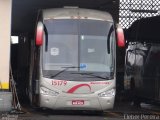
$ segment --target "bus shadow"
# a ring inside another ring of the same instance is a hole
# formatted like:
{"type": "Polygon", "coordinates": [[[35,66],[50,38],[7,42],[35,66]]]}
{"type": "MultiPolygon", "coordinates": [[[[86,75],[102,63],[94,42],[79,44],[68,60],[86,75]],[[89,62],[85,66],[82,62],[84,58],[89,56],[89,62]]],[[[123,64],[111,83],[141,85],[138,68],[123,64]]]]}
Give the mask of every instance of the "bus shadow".
{"type": "Polygon", "coordinates": [[[47,109],[37,108],[39,109],[35,109],[31,112],[37,114],[39,114],[43,115],[43,116],[58,115],[66,115],[70,116],[69,115],[77,116],[81,115],[79,116],[102,116],[105,114],[101,111],[97,111],[85,110],[86,111],[82,110],[57,110],[47,109]]]}

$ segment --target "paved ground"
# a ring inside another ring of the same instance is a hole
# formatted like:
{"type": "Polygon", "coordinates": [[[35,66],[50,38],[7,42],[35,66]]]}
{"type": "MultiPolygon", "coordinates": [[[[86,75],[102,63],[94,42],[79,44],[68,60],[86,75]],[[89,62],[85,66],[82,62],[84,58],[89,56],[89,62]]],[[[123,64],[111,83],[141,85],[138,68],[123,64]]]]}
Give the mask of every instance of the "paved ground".
{"type": "Polygon", "coordinates": [[[20,114],[14,114],[16,113],[11,114],[3,113],[1,116],[1,120],[125,120],[123,119],[130,120],[160,120],[160,106],[156,106],[147,104],[141,104],[141,108],[138,108],[131,105],[130,103],[126,102],[120,103],[118,103],[113,110],[108,110],[106,111],[102,114],[96,112],[80,111],[56,111],[45,109],[47,110],[33,109],[26,105],[23,105],[23,111],[26,113],[20,114]]]}

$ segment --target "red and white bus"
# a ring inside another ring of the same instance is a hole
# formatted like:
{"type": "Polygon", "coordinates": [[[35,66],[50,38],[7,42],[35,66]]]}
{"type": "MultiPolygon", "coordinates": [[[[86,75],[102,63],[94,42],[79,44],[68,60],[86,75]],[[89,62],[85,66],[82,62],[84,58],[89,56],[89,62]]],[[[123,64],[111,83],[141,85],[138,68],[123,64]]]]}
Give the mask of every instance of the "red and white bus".
{"type": "Polygon", "coordinates": [[[122,29],[119,25],[117,28],[110,13],[94,10],[75,8],[58,8],[56,9],[52,9],[42,10],[41,14],[39,14],[37,24],[36,31],[35,44],[36,45],[32,44],[32,52],[31,56],[32,60],[30,70],[29,95],[31,102],[36,103],[41,107],[46,108],[54,109],[85,110],[103,110],[113,108],[114,104],[115,97],[116,91],[116,44],[122,47],[124,46],[124,37],[122,29]]]}

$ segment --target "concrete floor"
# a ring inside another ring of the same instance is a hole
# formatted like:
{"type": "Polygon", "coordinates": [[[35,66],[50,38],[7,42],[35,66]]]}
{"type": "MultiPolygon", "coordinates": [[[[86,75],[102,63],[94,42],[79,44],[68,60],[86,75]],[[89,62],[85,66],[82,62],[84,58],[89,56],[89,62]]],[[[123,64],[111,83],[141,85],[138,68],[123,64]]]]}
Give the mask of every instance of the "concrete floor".
{"type": "Polygon", "coordinates": [[[156,106],[142,103],[140,108],[132,106],[130,102],[120,102],[116,104],[115,105],[114,109],[110,110],[107,110],[102,114],[96,112],[90,111],[91,112],[87,111],[57,111],[46,109],[47,110],[38,109],[34,108],[34,109],[30,107],[26,104],[22,105],[22,110],[25,112],[22,114],[15,114],[14,112],[11,114],[3,113],[1,116],[1,120],[123,120],[125,119],[132,120],[130,119],[143,120],[141,119],[146,120],[160,120],[160,106],[156,106]],[[6,118],[8,119],[5,119],[6,118]]]}

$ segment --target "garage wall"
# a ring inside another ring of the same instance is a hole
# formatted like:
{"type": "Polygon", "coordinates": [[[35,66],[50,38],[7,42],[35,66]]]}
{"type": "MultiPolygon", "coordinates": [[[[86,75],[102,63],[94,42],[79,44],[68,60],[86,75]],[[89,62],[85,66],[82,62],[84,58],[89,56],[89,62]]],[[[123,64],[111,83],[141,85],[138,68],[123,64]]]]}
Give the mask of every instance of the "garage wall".
{"type": "Polygon", "coordinates": [[[8,89],[9,87],[9,69],[10,53],[10,43],[11,27],[11,14],[12,0],[0,0],[0,89],[8,89]]]}

